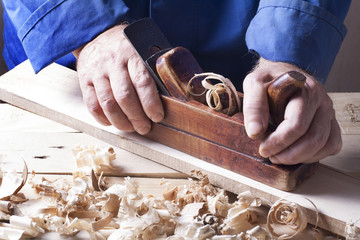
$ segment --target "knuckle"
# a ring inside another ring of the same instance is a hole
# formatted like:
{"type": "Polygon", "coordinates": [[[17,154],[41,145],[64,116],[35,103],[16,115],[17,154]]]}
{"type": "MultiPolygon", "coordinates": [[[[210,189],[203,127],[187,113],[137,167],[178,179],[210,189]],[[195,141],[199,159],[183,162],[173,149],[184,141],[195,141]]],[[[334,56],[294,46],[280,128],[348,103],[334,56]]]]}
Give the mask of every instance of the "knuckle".
{"type": "Polygon", "coordinates": [[[243,87],[244,89],[248,89],[253,88],[251,87],[255,85],[253,84],[259,84],[261,83],[262,85],[262,81],[259,80],[261,79],[255,72],[251,72],[253,73],[248,74],[245,78],[243,82],[243,87]]]}
{"type": "Polygon", "coordinates": [[[324,103],[328,106],[332,108],[333,108],[333,102],[331,98],[327,95],[324,100],[324,103]]]}
{"type": "Polygon", "coordinates": [[[332,108],[328,109],[328,114],[330,115],[330,119],[335,119],[336,115],[335,109],[331,107],[332,108]]]}
{"type": "Polygon", "coordinates": [[[338,154],[342,149],[342,141],[339,141],[337,145],[334,149],[333,154],[334,155],[338,154]]]}
{"type": "Polygon", "coordinates": [[[274,144],[277,148],[282,150],[287,148],[288,146],[288,144],[284,136],[282,136],[284,135],[280,136],[274,139],[274,144]]]}
{"type": "Polygon", "coordinates": [[[112,98],[108,98],[103,100],[100,102],[101,105],[104,110],[104,111],[109,112],[114,112],[116,109],[118,105],[116,101],[114,101],[116,100],[112,98]]]}
{"type": "Polygon", "coordinates": [[[338,154],[341,150],[342,148],[342,144],[343,146],[341,138],[339,139],[338,139],[331,141],[331,142],[330,146],[329,146],[331,150],[330,155],[334,155],[338,154]]]}
{"type": "Polygon", "coordinates": [[[130,99],[132,96],[131,91],[127,89],[123,89],[122,91],[116,94],[115,99],[116,97],[116,102],[121,106],[123,106],[129,104],[130,99]]]}
{"type": "Polygon", "coordinates": [[[311,146],[313,146],[315,148],[323,147],[327,141],[327,136],[324,134],[318,134],[314,136],[313,136],[310,141],[311,141],[311,146]]]}
{"type": "Polygon", "coordinates": [[[296,121],[290,126],[289,130],[291,134],[295,137],[299,137],[304,135],[307,131],[309,126],[303,121],[296,121]]]}
{"type": "Polygon", "coordinates": [[[253,74],[249,73],[251,74],[248,74],[245,78],[243,82],[243,88],[247,88],[251,86],[254,80],[253,74]]]}
{"type": "Polygon", "coordinates": [[[86,73],[82,73],[78,72],[78,75],[81,87],[82,86],[92,86],[93,84],[92,78],[86,73]]]}
{"type": "Polygon", "coordinates": [[[323,105],[326,112],[331,119],[335,118],[335,109],[333,107],[333,102],[328,96],[324,101],[324,105],[323,105]]]}
{"type": "Polygon", "coordinates": [[[147,73],[143,72],[139,72],[134,76],[133,83],[135,88],[138,89],[150,87],[152,85],[153,81],[151,78],[145,75],[147,73]]]}
{"type": "Polygon", "coordinates": [[[99,105],[95,104],[88,104],[87,107],[89,112],[94,116],[98,116],[102,114],[103,112],[102,113],[102,109],[99,105]]]}

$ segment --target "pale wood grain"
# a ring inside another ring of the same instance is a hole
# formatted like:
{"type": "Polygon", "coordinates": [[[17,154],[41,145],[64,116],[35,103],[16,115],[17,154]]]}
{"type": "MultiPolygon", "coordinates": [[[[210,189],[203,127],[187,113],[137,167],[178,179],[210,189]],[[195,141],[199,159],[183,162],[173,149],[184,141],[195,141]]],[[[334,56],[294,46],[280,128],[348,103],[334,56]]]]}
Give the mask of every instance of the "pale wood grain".
{"type": "MultiPolygon", "coordinates": [[[[0,104],[0,157],[2,154],[3,162],[7,161],[7,167],[17,169],[17,166],[22,159],[26,161],[30,172],[35,171],[36,173],[51,174],[71,174],[75,168],[75,160],[72,155],[72,149],[79,145],[93,145],[101,147],[108,147],[112,146],[105,142],[50,120],[6,104],[0,104]]],[[[135,176],[183,178],[188,176],[184,174],[162,165],[158,164],[136,154],[114,147],[117,157],[112,163],[114,170],[106,170],[104,175],[123,176],[135,176]]]]}
{"type": "Polygon", "coordinates": [[[329,94],[333,102],[334,108],[336,112],[336,117],[340,125],[343,134],[360,134],[360,93],[349,93],[345,94],[341,93],[331,93],[329,94]],[[353,115],[354,119],[351,119],[351,114],[346,107],[348,104],[352,104],[353,115]]]}
{"type": "Polygon", "coordinates": [[[199,170],[208,175],[212,183],[233,192],[237,193],[249,190],[258,196],[274,201],[280,198],[291,196],[302,196],[294,200],[308,209],[308,215],[311,223],[315,224],[315,213],[312,206],[304,197],[311,199],[317,206],[321,214],[321,220],[318,226],[344,236],[345,224],[360,217],[360,180],[322,166],[315,175],[305,182],[294,192],[290,194],[270,187],[230,171],[224,169],[144,138],[135,134],[126,134],[111,127],[104,127],[95,122],[86,109],[82,102],[77,80],[77,74],[70,70],[54,64],[43,70],[39,75],[34,75],[29,62],[25,62],[7,74],[0,78],[0,98],[10,103],[21,107],[91,135],[113,145],[146,157],[152,160],[183,172],[189,174],[191,170],[199,170]]]}
{"type": "Polygon", "coordinates": [[[360,135],[342,135],[342,139],[343,143],[342,149],[339,154],[334,156],[330,156],[322,160],[321,163],[328,166],[338,170],[354,177],[360,178],[360,135]]]}

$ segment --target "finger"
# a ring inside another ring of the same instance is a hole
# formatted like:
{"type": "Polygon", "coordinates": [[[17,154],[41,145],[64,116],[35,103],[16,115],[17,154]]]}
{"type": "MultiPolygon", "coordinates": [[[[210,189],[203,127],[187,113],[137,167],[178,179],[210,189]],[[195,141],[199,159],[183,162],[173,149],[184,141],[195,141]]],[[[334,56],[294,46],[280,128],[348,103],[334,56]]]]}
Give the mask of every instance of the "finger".
{"type": "Polygon", "coordinates": [[[134,131],[132,125],[127,118],[121,109],[114,97],[113,92],[108,79],[102,76],[100,77],[94,77],[94,85],[98,101],[105,115],[112,125],[121,130],[130,132],[134,131]]]}
{"type": "Polygon", "coordinates": [[[270,157],[270,159],[273,163],[280,164],[295,164],[303,162],[312,161],[314,157],[325,145],[330,135],[331,127],[331,121],[334,117],[334,111],[329,111],[328,108],[320,107],[316,113],[312,122],[307,132],[294,143],[284,150],[279,153],[275,155],[270,157]]]}
{"type": "Polygon", "coordinates": [[[128,70],[126,65],[121,65],[118,69],[114,69],[110,71],[110,82],[116,101],[121,108],[123,112],[131,123],[134,129],[140,134],[145,134],[149,132],[151,128],[151,125],[149,120],[145,114],[142,107],[137,94],[132,84],[128,70]]]}
{"type": "Polygon", "coordinates": [[[133,55],[129,60],[128,64],[129,74],[138,96],[143,109],[146,115],[154,122],[160,122],[164,117],[164,112],[162,104],[154,81],[150,74],[141,60],[137,55],[133,55]]]}
{"type": "Polygon", "coordinates": [[[102,124],[107,126],[112,124],[110,122],[105,115],[98,101],[95,90],[93,84],[88,81],[80,80],[80,86],[85,104],[88,110],[97,121],[102,124]]]}
{"type": "Polygon", "coordinates": [[[296,95],[291,99],[286,107],[284,116],[284,120],[279,124],[275,131],[270,134],[260,145],[259,150],[260,155],[266,158],[277,154],[284,150],[294,143],[300,138],[305,135],[315,115],[318,105],[317,101],[313,103],[310,98],[305,95],[307,95],[306,91],[302,91],[302,92],[296,95]]]}
{"type": "Polygon", "coordinates": [[[243,104],[243,108],[245,127],[247,133],[250,138],[255,139],[262,137],[265,132],[267,128],[269,117],[269,109],[268,104],[267,91],[265,82],[266,76],[262,76],[253,72],[248,75],[245,79],[243,85],[244,95],[243,104]]]}
{"type": "Polygon", "coordinates": [[[338,154],[341,150],[342,146],[342,142],[341,131],[338,123],[336,119],[331,120],[331,130],[330,135],[325,146],[317,153],[312,158],[305,162],[306,163],[316,162],[328,156],[338,154]]]}

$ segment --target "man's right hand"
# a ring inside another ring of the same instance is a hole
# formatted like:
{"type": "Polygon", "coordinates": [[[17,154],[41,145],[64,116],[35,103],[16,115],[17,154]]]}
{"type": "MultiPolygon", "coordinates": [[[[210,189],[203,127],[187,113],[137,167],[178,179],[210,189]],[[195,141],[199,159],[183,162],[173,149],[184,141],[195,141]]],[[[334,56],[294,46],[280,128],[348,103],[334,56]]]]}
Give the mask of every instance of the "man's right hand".
{"type": "Polygon", "coordinates": [[[149,133],[151,126],[150,120],[157,122],[161,121],[164,116],[164,112],[161,101],[159,97],[155,83],[135,50],[124,36],[122,31],[126,25],[118,25],[104,32],[83,47],[73,52],[77,60],[77,70],[81,89],[85,103],[88,109],[97,121],[105,125],[112,125],[121,130],[129,132],[135,131],[141,134],[149,133]]]}

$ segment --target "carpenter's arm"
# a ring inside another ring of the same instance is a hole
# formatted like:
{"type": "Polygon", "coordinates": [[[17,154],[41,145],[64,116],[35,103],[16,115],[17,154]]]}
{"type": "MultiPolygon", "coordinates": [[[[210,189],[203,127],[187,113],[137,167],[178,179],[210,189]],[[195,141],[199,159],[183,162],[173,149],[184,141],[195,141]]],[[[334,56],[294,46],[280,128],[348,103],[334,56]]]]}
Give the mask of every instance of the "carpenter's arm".
{"type": "Polygon", "coordinates": [[[259,8],[247,31],[246,39],[249,49],[256,52],[261,56],[258,67],[246,77],[243,85],[244,91],[244,111],[245,125],[248,135],[252,138],[262,138],[263,140],[259,150],[261,155],[270,158],[272,162],[286,164],[306,163],[318,161],[327,156],[339,152],[341,148],[341,141],[340,130],[335,118],[332,102],[321,84],[325,82],[340,46],[345,36],[346,30],[343,22],[351,1],[304,1],[296,0],[288,1],[278,0],[260,1],[259,8]],[[297,70],[303,72],[307,77],[307,81],[302,92],[292,98],[286,108],[284,120],[273,133],[268,136],[264,136],[269,120],[269,111],[266,94],[266,87],[268,82],[285,72],[291,70],[297,70]]]}

